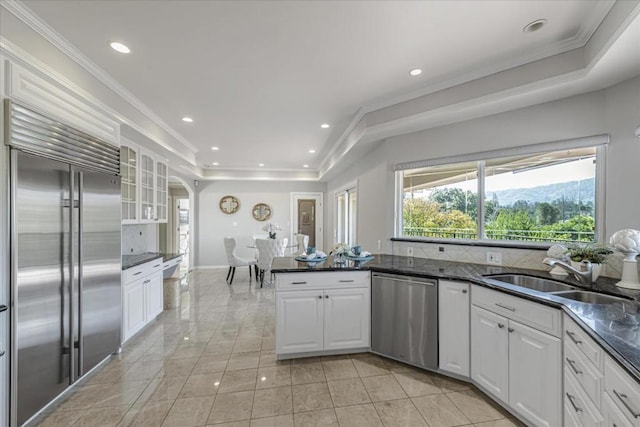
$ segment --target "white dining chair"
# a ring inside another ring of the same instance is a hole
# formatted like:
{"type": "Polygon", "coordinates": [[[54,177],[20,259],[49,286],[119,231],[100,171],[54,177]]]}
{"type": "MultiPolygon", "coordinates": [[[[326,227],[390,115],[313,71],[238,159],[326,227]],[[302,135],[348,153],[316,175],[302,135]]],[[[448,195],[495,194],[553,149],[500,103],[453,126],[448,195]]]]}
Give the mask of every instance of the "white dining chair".
{"type": "Polygon", "coordinates": [[[257,265],[259,273],[258,274],[258,280],[263,287],[265,274],[270,273],[273,260],[276,257],[284,256],[284,253],[288,242],[288,238],[280,239],[268,239],[256,239],[256,245],[258,252],[258,260],[257,265]]]}
{"type": "Polygon", "coordinates": [[[306,252],[306,250],[308,246],[309,240],[309,236],[304,234],[298,234],[296,235],[297,243],[297,247],[294,252],[303,253],[301,252],[306,252]]]}
{"type": "MultiPolygon", "coordinates": [[[[236,267],[240,267],[249,266],[250,281],[252,276],[251,271],[257,264],[257,260],[247,259],[241,258],[237,256],[235,251],[236,245],[236,239],[233,237],[225,237],[224,242],[227,258],[229,265],[229,269],[226,280],[230,286],[233,281],[236,267]]],[[[258,278],[256,269],[256,271],[256,281],[258,278]]]]}

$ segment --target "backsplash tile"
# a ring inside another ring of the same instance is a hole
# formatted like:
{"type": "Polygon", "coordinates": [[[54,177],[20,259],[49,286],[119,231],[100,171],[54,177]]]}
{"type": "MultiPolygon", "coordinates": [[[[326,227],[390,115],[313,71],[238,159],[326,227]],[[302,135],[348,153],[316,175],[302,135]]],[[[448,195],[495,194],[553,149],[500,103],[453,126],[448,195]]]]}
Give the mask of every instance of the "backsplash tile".
{"type": "Polygon", "coordinates": [[[157,252],[157,224],[140,224],[138,225],[122,225],[122,254],[140,254],[148,252],[157,252]]]}
{"type": "MultiPolygon", "coordinates": [[[[500,252],[502,256],[502,266],[548,271],[551,269],[542,262],[546,256],[546,250],[489,247],[436,243],[408,242],[392,241],[393,255],[407,256],[407,247],[413,247],[414,257],[478,264],[486,264],[486,252],[500,252]],[[443,252],[439,251],[440,246],[444,248],[443,252]]],[[[614,254],[608,257],[601,275],[613,278],[620,278],[622,269],[622,255],[614,254]]]]}

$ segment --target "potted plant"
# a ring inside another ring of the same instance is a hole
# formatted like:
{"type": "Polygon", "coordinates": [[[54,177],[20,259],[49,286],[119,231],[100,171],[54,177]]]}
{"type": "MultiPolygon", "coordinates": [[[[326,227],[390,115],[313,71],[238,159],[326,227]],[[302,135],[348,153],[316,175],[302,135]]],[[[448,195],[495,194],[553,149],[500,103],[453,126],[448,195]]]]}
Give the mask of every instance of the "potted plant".
{"type": "Polygon", "coordinates": [[[567,254],[570,257],[572,266],[579,270],[581,261],[589,261],[592,265],[592,269],[593,281],[597,280],[601,272],[603,263],[605,263],[607,256],[613,253],[612,249],[605,245],[597,243],[586,243],[584,244],[573,244],[568,246],[567,254]]]}
{"type": "Polygon", "coordinates": [[[276,239],[276,232],[282,228],[278,225],[278,224],[270,222],[268,222],[264,227],[263,225],[262,230],[268,232],[268,237],[271,239],[276,239]]]}

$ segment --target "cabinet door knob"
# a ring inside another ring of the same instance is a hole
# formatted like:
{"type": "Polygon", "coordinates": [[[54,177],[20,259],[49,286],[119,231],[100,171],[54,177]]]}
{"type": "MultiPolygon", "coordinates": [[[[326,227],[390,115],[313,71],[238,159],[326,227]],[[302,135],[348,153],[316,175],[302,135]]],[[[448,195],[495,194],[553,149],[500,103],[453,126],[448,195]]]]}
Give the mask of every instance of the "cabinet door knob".
{"type": "Polygon", "coordinates": [[[322,299],[322,295],[320,295],[319,294],[318,299],[322,299]]]}
{"type": "Polygon", "coordinates": [[[329,295],[325,295],[325,298],[328,299],[329,297],[329,295]]]}
{"type": "Polygon", "coordinates": [[[510,327],[509,326],[508,330],[510,333],[514,332],[514,329],[510,327]]]}
{"type": "Polygon", "coordinates": [[[498,323],[498,327],[502,329],[502,327],[503,329],[505,325],[501,323],[498,323]]]}
{"type": "Polygon", "coordinates": [[[461,293],[466,294],[468,291],[466,289],[461,291],[463,292],[461,293]]]}

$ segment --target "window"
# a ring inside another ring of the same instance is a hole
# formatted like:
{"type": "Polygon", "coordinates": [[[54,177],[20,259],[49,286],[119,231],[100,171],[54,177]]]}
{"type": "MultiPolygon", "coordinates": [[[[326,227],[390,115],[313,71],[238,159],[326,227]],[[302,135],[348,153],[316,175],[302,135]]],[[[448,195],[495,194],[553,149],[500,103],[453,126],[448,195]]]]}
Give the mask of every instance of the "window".
{"type": "Polygon", "coordinates": [[[356,227],[357,205],[357,189],[353,186],[352,188],[336,193],[336,242],[345,243],[350,246],[354,246],[356,243],[356,227]]]}
{"type": "Polygon", "coordinates": [[[400,215],[398,237],[413,237],[499,241],[540,242],[596,242],[596,176],[598,147],[590,146],[526,154],[518,154],[457,163],[450,163],[403,170],[397,173],[402,184],[402,209],[397,211],[400,215]]]}

